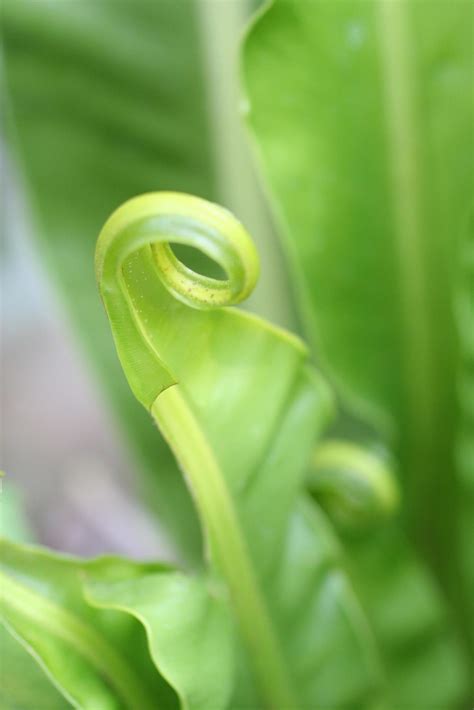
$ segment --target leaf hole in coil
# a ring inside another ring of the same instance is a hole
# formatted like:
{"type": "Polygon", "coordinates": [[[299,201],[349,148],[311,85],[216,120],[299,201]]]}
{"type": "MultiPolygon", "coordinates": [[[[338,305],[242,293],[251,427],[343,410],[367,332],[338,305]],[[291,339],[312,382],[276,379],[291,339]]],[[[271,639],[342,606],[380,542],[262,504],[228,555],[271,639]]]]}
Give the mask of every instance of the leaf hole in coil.
{"type": "Polygon", "coordinates": [[[191,246],[176,243],[169,246],[177,259],[187,267],[204,276],[216,279],[223,280],[227,280],[227,275],[220,265],[201,251],[191,246]]]}

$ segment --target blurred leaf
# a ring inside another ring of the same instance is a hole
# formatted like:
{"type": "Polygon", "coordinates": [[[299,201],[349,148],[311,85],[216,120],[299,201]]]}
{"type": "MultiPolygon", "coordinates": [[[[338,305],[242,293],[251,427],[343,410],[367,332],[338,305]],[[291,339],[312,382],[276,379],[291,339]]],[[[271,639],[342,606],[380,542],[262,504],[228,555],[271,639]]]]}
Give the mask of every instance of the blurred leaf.
{"type": "Polygon", "coordinates": [[[97,234],[108,213],[124,200],[137,193],[167,187],[209,196],[214,190],[195,4],[193,0],[150,2],[146,0],[83,0],[79,2],[58,2],[54,0],[6,0],[2,5],[3,58],[10,113],[9,138],[14,145],[34,211],[39,246],[50,267],[107,394],[112,409],[123,428],[123,436],[133,444],[145,474],[146,495],[184,554],[193,560],[200,556],[199,530],[191,503],[171,456],[149,420],[132,399],[121,375],[94,282],[93,257],[97,234]]]}
{"type": "Polygon", "coordinates": [[[468,693],[469,681],[468,663],[458,639],[453,632],[453,618],[446,608],[445,600],[430,575],[413,552],[396,524],[390,524],[368,534],[343,536],[347,562],[352,582],[370,621],[380,649],[388,686],[387,708],[422,707],[444,710],[461,707],[468,693]]]}
{"type": "Polygon", "coordinates": [[[316,446],[306,484],[312,494],[327,510],[339,529],[346,553],[346,563],[354,586],[372,626],[383,662],[387,684],[387,708],[412,707],[422,698],[426,708],[458,708],[467,694],[468,680],[467,663],[453,630],[453,620],[447,610],[443,596],[401,532],[396,517],[396,509],[400,501],[392,464],[386,453],[344,441],[329,439],[316,446]]]}
{"type": "Polygon", "coordinates": [[[6,477],[0,477],[0,535],[7,537],[12,540],[24,542],[32,540],[33,536],[24,513],[21,493],[6,477]]]}
{"type": "Polygon", "coordinates": [[[468,611],[474,591],[467,583],[459,550],[460,500],[466,495],[456,486],[455,453],[459,356],[452,303],[456,281],[458,246],[472,199],[472,4],[463,0],[454,3],[382,2],[355,0],[301,2],[276,0],[250,30],[244,50],[244,74],[249,96],[249,119],[274,197],[292,264],[308,334],[345,396],[389,436],[400,461],[408,528],[439,577],[456,610],[460,629],[468,636],[474,628],[474,621],[468,611]]]}
{"type": "Polygon", "coordinates": [[[0,656],[1,660],[0,675],[0,706],[5,710],[59,710],[63,710],[71,706],[55,687],[32,656],[4,625],[0,623],[0,656]]]}
{"type": "Polygon", "coordinates": [[[241,114],[241,92],[239,78],[240,43],[243,30],[252,13],[263,0],[234,0],[227,2],[198,0],[203,30],[203,51],[205,58],[206,91],[208,98],[215,161],[216,187],[213,199],[236,214],[253,236],[261,258],[261,273],[258,283],[243,307],[281,326],[294,330],[297,323],[286,261],[282,248],[276,236],[276,230],[254,161],[241,114]]]}
{"type": "Polygon", "coordinates": [[[460,394],[461,413],[457,451],[457,457],[459,469],[460,495],[459,516],[460,520],[459,533],[461,557],[468,584],[468,590],[472,590],[468,600],[471,612],[471,618],[474,619],[474,557],[473,552],[474,530],[474,368],[474,221],[472,214],[460,249],[459,270],[459,281],[455,301],[457,316],[457,322],[461,344],[461,365],[458,385],[460,394]]]}

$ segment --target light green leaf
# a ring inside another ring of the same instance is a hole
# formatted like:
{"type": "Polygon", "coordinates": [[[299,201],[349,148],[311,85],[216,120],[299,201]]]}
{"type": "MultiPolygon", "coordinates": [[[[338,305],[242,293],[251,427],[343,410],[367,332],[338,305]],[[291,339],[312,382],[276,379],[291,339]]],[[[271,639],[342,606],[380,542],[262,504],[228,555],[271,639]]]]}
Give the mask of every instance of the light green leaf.
{"type": "MultiPolygon", "coordinates": [[[[186,710],[228,709],[231,695],[235,692],[236,657],[238,642],[225,591],[217,581],[200,576],[192,577],[157,564],[138,563],[117,558],[100,558],[88,561],[64,556],[40,548],[26,547],[4,542],[2,546],[2,617],[34,658],[27,663],[15,647],[6,667],[13,674],[4,692],[22,707],[35,710],[38,706],[16,687],[20,671],[24,672],[23,683],[46,683],[34,662],[39,662],[54,684],[75,707],[99,709],[104,708],[182,708],[186,710]]],[[[12,643],[7,638],[6,650],[9,654],[12,643]]],[[[70,705],[63,699],[61,707],[70,705]]]]}
{"type": "Polygon", "coordinates": [[[275,1],[257,20],[245,41],[243,69],[248,96],[248,118],[275,202],[300,297],[301,310],[309,337],[348,402],[386,434],[397,456],[404,494],[403,525],[437,574],[456,613],[459,630],[468,638],[474,628],[474,620],[469,611],[474,592],[459,551],[459,534],[471,548],[469,533],[460,531],[461,520],[472,519],[472,511],[461,516],[461,508],[472,503],[472,495],[459,488],[455,462],[459,355],[453,307],[459,245],[472,201],[473,118],[472,113],[472,3],[465,1],[439,2],[351,0],[302,2],[298,0],[275,1]]]}
{"type": "Polygon", "coordinates": [[[71,707],[70,705],[54,686],[28,650],[24,648],[22,643],[0,622],[0,656],[1,660],[0,673],[0,705],[3,710],[64,710],[71,707]]]}
{"type": "Polygon", "coordinates": [[[179,695],[183,710],[219,710],[227,707],[235,684],[235,633],[227,602],[217,584],[200,577],[188,577],[180,572],[156,572],[144,570],[142,576],[133,578],[122,563],[123,569],[110,580],[111,567],[106,570],[95,570],[87,576],[85,589],[87,598],[92,604],[105,609],[113,609],[130,614],[139,620],[146,629],[151,656],[157,668],[179,695]]]}
{"type": "MultiPolygon", "coordinates": [[[[82,580],[84,572],[107,566],[107,559],[88,562],[54,554],[40,548],[21,546],[3,540],[1,544],[1,566],[2,618],[40,662],[59,690],[74,707],[86,710],[106,710],[120,708],[133,708],[137,710],[178,707],[177,699],[172,690],[157,671],[149,657],[145,636],[138,622],[131,617],[112,611],[94,609],[85,601],[82,590],[82,580]]],[[[139,565],[132,570],[135,575],[142,573],[139,565]]],[[[158,564],[154,570],[165,572],[158,564]]],[[[120,567],[118,560],[114,566],[120,567]]]]}
{"type": "Polygon", "coordinates": [[[152,505],[183,554],[193,561],[201,556],[199,530],[191,502],[166,446],[160,440],[151,422],[135,403],[123,381],[97,293],[92,265],[97,233],[108,214],[125,199],[141,192],[167,187],[211,196],[215,191],[195,0],[149,2],[145,0],[82,0],[78,2],[59,2],[55,0],[5,0],[1,5],[3,64],[9,111],[9,139],[15,151],[33,211],[35,236],[86,348],[125,437],[133,445],[143,472],[146,500],[152,505]]]}
{"type": "Polygon", "coordinates": [[[0,472],[0,536],[4,536],[17,541],[31,541],[33,536],[27,521],[25,513],[23,509],[21,491],[12,484],[5,475],[0,472]]]}
{"type": "Polygon", "coordinates": [[[332,406],[326,384],[307,366],[307,351],[297,338],[251,315],[222,306],[243,299],[254,285],[259,269],[251,238],[229,212],[197,198],[175,193],[155,193],[132,199],[110,216],[99,237],[96,258],[97,277],[125,374],[137,398],[148,408],[174,452],[193,493],[206,535],[209,562],[227,587],[236,621],[247,649],[247,665],[251,668],[260,695],[256,706],[274,707],[365,706],[372,701],[378,680],[378,664],[366,624],[340,564],[338,547],[321,515],[304,499],[304,476],[312,448],[332,406]],[[216,280],[192,271],[177,259],[169,243],[197,248],[220,265],[228,279],[216,280]]]}

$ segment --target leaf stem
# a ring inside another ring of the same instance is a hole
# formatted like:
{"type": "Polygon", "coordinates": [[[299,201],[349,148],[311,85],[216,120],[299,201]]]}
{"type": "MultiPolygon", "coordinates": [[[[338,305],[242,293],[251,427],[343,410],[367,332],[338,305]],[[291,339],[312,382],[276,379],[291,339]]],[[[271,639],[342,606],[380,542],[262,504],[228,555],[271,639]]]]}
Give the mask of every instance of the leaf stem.
{"type": "Polygon", "coordinates": [[[218,464],[192,412],[178,387],[173,386],[161,394],[152,405],[151,412],[163,435],[172,448],[196,498],[198,508],[207,529],[210,552],[227,582],[232,602],[244,636],[250,649],[258,680],[269,707],[275,710],[294,709],[298,707],[291,685],[279,641],[274,632],[268,612],[252,567],[252,563],[239,523],[238,518],[218,464]]]}

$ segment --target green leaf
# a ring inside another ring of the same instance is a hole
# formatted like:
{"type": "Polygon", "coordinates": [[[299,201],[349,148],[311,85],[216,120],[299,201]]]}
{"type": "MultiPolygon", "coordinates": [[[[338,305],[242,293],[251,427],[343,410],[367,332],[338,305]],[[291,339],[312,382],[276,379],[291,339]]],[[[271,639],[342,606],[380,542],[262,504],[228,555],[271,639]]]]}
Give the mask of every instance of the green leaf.
{"type": "Polygon", "coordinates": [[[386,453],[341,440],[326,440],[316,447],[308,477],[308,486],[312,493],[327,509],[339,529],[346,553],[346,564],[355,588],[371,623],[382,659],[387,682],[387,707],[411,707],[422,697],[426,707],[458,708],[467,696],[468,680],[467,663],[458,640],[453,632],[453,621],[440,591],[402,533],[396,516],[399,494],[393,468],[386,453]]]}
{"type": "MultiPolygon", "coordinates": [[[[1,686],[7,707],[36,710],[43,707],[117,708],[173,708],[179,706],[165,680],[175,689],[184,710],[256,707],[262,706],[250,678],[224,586],[215,577],[190,576],[156,564],[135,563],[116,558],[103,558],[87,561],[4,541],[1,545],[2,620],[14,635],[14,639],[4,630],[2,637],[9,680],[1,686]]],[[[290,605],[296,593],[298,600],[316,598],[310,616],[318,616],[318,635],[304,626],[308,617],[288,619],[288,624],[298,622],[298,631],[287,629],[285,637],[307,667],[307,684],[318,684],[313,697],[327,697],[332,707],[346,706],[350,698],[366,697],[347,693],[361,685],[360,672],[364,667],[355,654],[368,652],[365,644],[354,647],[355,637],[363,633],[363,621],[336,561],[337,552],[326,524],[316,513],[303,509],[302,517],[310,520],[319,542],[318,556],[307,542],[301,520],[292,522],[292,538],[285,553],[297,577],[281,582],[285,603],[290,605]],[[345,675],[344,688],[334,689],[336,667],[345,675]],[[306,582],[305,586],[299,591],[295,582],[306,582]],[[317,669],[316,678],[311,675],[313,663],[317,669]]]]}
{"type": "Polygon", "coordinates": [[[474,620],[469,611],[474,592],[458,548],[460,534],[469,547],[469,533],[459,530],[461,519],[472,519],[472,510],[462,517],[459,510],[473,500],[458,488],[455,463],[459,357],[453,306],[459,244],[472,200],[473,119],[472,114],[472,4],[463,0],[454,3],[386,2],[355,0],[275,1],[251,28],[244,49],[244,76],[249,97],[248,118],[273,196],[292,265],[308,336],[348,402],[387,435],[399,462],[404,494],[404,526],[434,569],[456,611],[459,628],[468,637],[474,628],[474,620]]]}
{"type": "Polygon", "coordinates": [[[430,708],[444,709],[461,707],[469,692],[469,673],[467,659],[456,635],[453,631],[453,619],[446,607],[445,599],[424,566],[414,553],[397,524],[393,523],[366,534],[343,536],[348,568],[356,591],[363,604],[377,640],[387,679],[389,708],[412,707],[418,703],[430,708]]]}
{"type": "Polygon", "coordinates": [[[299,289],[308,332],[343,391],[395,432],[413,528],[428,549],[449,571],[452,567],[453,516],[446,509],[455,511],[453,445],[456,404],[456,346],[451,299],[459,239],[472,197],[472,103],[469,96],[472,78],[472,10],[470,2],[438,3],[400,2],[345,1],[333,3],[320,0],[310,3],[294,1],[274,3],[250,31],[244,50],[244,72],[250,100],[249,121],[257,139],[265,171],[275,197],[299,289]]]}
{"type": "Polygon", "coordinates": [[[4,625],[0,623],[0,644],[1,672],[0,705],[5,710],[64,710],[71,706],[54,686],[29,652],[24,648],[22,644],[4,625]]]}
{"type": "Polygon", "coordinates": [[[459,382],[461,413],[457,449],[457,458],[459,470],[460,497],[459,514],[460,521],[459,530],[459,538],[461,558],[464,567],[468,590],[473,590],[468,599],[472,619],[474,619],[474,557],[472,553],[472,542],[474,538],[474,369],[474,328],[472,327],[474,310],[474,220],[471,215],[460,250],[458,287],[455,300],[458,328],[461,345],[461,362],[459,382]]]}
{"type": "MultiPolygon", "coordinates": [[[[182,573],[156,564],[142,564],[115,558],[100,558],[90,561],[58,555],[50,551],[4,542],[2,546],[2,617],[35,660],[24,653],[5,631],[5,652],[9,654],[7,671],[10,675],[4,691],[11,701],[33,710],[39,707],[17,686],[20,673],[24,673],[23,683],[41,685],[47,698],[55,696],[54,689],[47,692],[48,684],[54,683],[75,707],[100,709],[109,707],[146,708],[174,708],[179,706],[169,686],[175,689],[184,710],[201,710],[226,708],[234,688],[236,634],[226,599],[216,582],[202,577],[188,577],[182,573]],[[141,631],[140,626],[145,627],[146,639],[141,631]],[[49,674],[50,680],[45,679],[43,670],[49,674]]],[[[70,706],[63,699],[61,707],[70,706]]]]}
{"type": "MultiPolygon", "coordinates": [[[[155,665],[181,698],[181,707],[187,710],[220,710],[227,707],[235,682],[235,633],[227,602],[216,584],[201,577],[189,577],[180,572],[171,571],[166,573],[143,570],[142,576],[133,578],[121,562],[122,569],[117,575],[111,566],[106,570],[95,570],[87,576],[85,590],[87,598],[92,604],[105,609],[113,609],[130,614],[140,621],[146,630],[151,656],[155,665]]],[[[134,569],[131,562],[129,568],[134,569]]]]}
{"type": "Polygon", "coordinates": [[[3,472],[0,472],[0,536],[4,536],[17,541],[30,541],[33,536],[27,521],[25,513],[23,509],[21,491],[11,484],[7,477],[2,476],[3,472]]]}
{"type": "Polygon", "coordinates": [[[314,444],[332,405],[326,384],[307,366],[307,351],[297,338],[249,314],[221,307],[246,297],[258,275],[257,258],[250,237],[230,213],[201,199],[175,193],[155,193],[132,199],[110,216],[99,237],[96,256],[97,277],[125,374],[137,398],[148,408],[174,452],[193,493],[205,533],[210,566],[226,584],[235,618],[247,649],[247,662],[258,685],[258,703],[269,707],[368,706],[378,683],[378,666],[369,632],[340,564],[339,551],[324,520],[303,497],[305,470],[314,444]],[[175,244],[197,248],[218,263],[228,278],[219,281],[192,271],[175,257],[175,244]]]}
{"type": "MultiPolygon", "coordinates": [[[[56,686],[73,706],[93,710],[127,707],[139,710],[158,707],[173,708],[178,707],[175,695],[149,659],[147,643],[143,631],[135,620],[117,612],[95,609],[83,599],[82,582],[84,573],[105,567],[110,563],[107,559],[88,562],[54,554],[40,548],[22,546],[3,540],[1,544],[1,560],[2,618],[20,639],[26,648],[37,658],[56,686]]],[[[130,576],[141,574],[141,566],[135,566],[130,576]]],[[[163,567],[155,565],[155,571],[167,572],[163,567]]],[[[120,561],[112,561],[113,566],[120,568],[120,561]]]]}
{"type": "Polygon", "coordinates": [[[4,73],[9,112],[9,139],[15,150],[33,210],[35,237],[83,341],[114,414],[122,428],[122,437],[134,446],[142,470],[147,502],[152,505],[180,548],[182,554],[195,561],[201,556],[199,529],[189,497],[170,454],[147,417],[134,402],[123,380],[97,294],[92,265],[97,232],[109,213],[131,195],[164,187],[191,191],[208,197],[215,191],[195,0],[150,2],[146,0],[82,0],[78,2],[58,2],[54,0],[5,0],[1,6],[4,73]]]}
{"type": "Polygon", "coordinates": [[[316,447],[307,481],[308,489],[328,512],[331,518],[344,529],[364,529],[393,516],[399,507],[400,497],[397,481],[387,456],[347,441],[335,439],[328,439],[316,447]]]}

